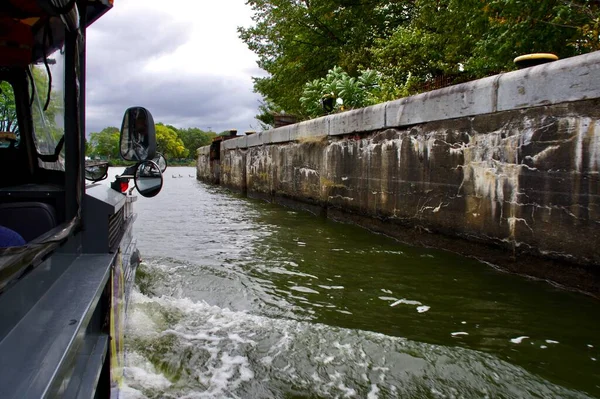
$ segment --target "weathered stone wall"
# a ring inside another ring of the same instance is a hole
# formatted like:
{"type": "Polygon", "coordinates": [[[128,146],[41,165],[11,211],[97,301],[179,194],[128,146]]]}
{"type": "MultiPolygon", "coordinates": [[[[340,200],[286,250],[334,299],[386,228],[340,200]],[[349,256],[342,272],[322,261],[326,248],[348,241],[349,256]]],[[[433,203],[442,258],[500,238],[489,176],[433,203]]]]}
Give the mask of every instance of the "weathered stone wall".
{"type": "Polygon", "coordinates": [[[212,182],[212,178],[213,176],[211,172],[210,155],[210,146],[206,146],[198,149],[197,152],[197,161],[196,165],[197,171],[197,179],[205,181],[212,182]]]}
{"type": "Polygon", "coordinates": [[[600,215],[600,52],[476,81],[393,102],[314,120],[224,142],[221,151],[221,183],[231,188],[276,201],[286,199],[319,206],[336,219],[349,220],[407,241],[442,247],[478,257],[511,270],[557,281],[598,294],[600,260],[600,215]]]}
{"type": "Polygon", "coordinates": [[[211,159],[211,146],[206,146],[198,149],[197,152],[198,155],[197,160],[197,179],[205,181],[211,183],[215,184],[219,184],[221,175],[220,170],[220,159],[211,159]]]}

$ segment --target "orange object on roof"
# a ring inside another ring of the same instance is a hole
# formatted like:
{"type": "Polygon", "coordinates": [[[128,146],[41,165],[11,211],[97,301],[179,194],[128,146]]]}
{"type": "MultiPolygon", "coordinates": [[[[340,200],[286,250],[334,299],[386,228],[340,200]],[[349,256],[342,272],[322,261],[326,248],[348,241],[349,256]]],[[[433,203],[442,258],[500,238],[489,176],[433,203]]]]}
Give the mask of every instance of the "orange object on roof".
{"type": "Polygon", "coordinates": [[[19,21],[8,17],[0,17],[0,53],[2,57],[1,63],[5,66],[27,66],[31,61],[34,42],[34,38],[32,30],[30,26],[19,21]]]}
{"type": "Polygon", "coordinates": [[[50,54],[58,48],[64,38],[54,36],[55,40],[51,46],[43,42],[45,37],[42,30],[50,28],[50,32],[60,24],[64,23],[68,29],[78,29],[79,19],[79,12],[85,13],[85,21],[87,27],[113,7],[114,0],[88,0],[84,2],[81,11],[77,7],[75,1],[71,0],[0,0],[0,66],[14,67],[19,66],[25,66],[33,62],[38,62],[44,58],[44,53],[50,54]]]}
{"type": "Polygon", "coordinates": [[[52,15],[55,16],[66,12],[66,8],[71,9],[75,4],[69,0],[60,0],[52,2],[45,0],[3,0],[8,3],[8,5],[0,6],[0,16],[10,16],[14,18],[40,17],[52,15]]]}

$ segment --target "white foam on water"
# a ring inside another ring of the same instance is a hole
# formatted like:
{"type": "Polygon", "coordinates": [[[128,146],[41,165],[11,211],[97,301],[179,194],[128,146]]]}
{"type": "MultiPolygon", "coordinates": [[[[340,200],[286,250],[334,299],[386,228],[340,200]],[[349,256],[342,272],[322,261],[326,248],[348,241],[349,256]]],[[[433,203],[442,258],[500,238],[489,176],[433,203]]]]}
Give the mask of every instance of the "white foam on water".
{"type": "Polygon", "coordinates": [[[334,286],[318,285],[318,287],[328,290],[339,290],[344,289],[344,286],[334,286]]]}
{"type": "Polygon", "coordinates": [[[337,388],[343,392],[343,397],[352,397],[356,396],[357,393],[355,389],[348,387],[341,383],[339,384],[338,384],[337,388]]]}
{"type": "Polygon", "coordinates": [[[590,344],[588,344],[587,347],[590,348],[594,348],[594,346],[590,344]]]}
{"type": "MultiPolygon", "coordinates": [[[[544,397],[565,397],[570,392],[493,356],[468,349],[427,344],[367,331],[346,329],[315,323],[262,316],[240,311],[235,311],[184,298],[160,297],[150,298],[134,294],[130,310],[130,320],[147,320],[140,325],[127,325],[128,347],[126,381],[130,398],[144,397],[235,398],[279,396],[287,385],[314,397],[355,397],[378,398],[384,386],[393,397],[415,397],[431,381],[444,381],[444,387],[438,389],[447,397],[473,396],[487,380],[490,373],[497,372],[503,377],[496,385],[490,386],[492,396],[516,387],[524,387],[523,392],[539,392],[544,397]],[[173,315],[168,325],[147,322],[156,313],[173,315]],[[448,373],[461,375],[460,380],[448,379],[448,373]],[[438,366],[439,359],[450,359],[444,365],[438,366]],[[159,365],[164,374],[155,371],[153,364],[159,365]],[[177,379],[168,381],[174,371],[177,379]],[[135,313],[149,313],[145,318],[135,313]]],[[[452,335],[467,335],[467,332],[457,332],[452,335]]]]}
{"type": "Polygon", "coordinates": [[[367,399],[378,399],[380,390],[376,384],[371,384],[371,388],[367,396],[367,399]]]}
{"type": "MultiPolygon", "coordinates": [[[[136,364],[136,366],[126,366],[124,370],[125,379],[142,387],[147,390],[163,390],[168,388],[173,384],[162,374],[157,372],[152,364],[136,353],[128,353],[127,358],[127,364],[136,364]]],[[[120,389],[120,396],[126,399],[132,399],[147,398],[141,391],[130,386],[125,382],[120,389]]]]}
{"type": "Polygon", "coordinates": [[[517,344],[518,344],[522,343],[522,341],[529,338],[528,336],[521,336],[516,338],[510,339],[510,342],[517,344]]]}
{"type": "Polygon", "coordinates": [[[125,371],[127,373],[127,377],[134,380],[138,382],[146,388],[153,389],[162,389],[167,388],[172,385],[170,381],[163,375],[158,373],[150,372],[142,368],[138,367],[127,367],[125,371]]]}
{"type": "Polygon", "coordinates": [[[302,246],[306,246],[306,243],[304,242],[299,241],[298,240],[297,245],[302,246]]]}
{"type": "Polygon", "coordinates": [[[394,307],[400,304],[413,305],[419,306],[423,304],[422,303],[418,301],[406,299],[404,298],[402,299],[400,299],[390,305],[392,307],[394,307]]]}
{"type": "Polygon", "coordinates": [[[248,339],[241,338],[239,334],[235,333],[231,333],[229,334],[228,335],[228,339],[233,342],[236,342],[242,344],[246,344],[255,345],[256,343],[255,341],[248,339]]]}
{"type": "Polygon", "coordinates": [[[549,344],[558,344],[559,342],[560,341],[550,340],[546,340],[545,342],[549,344]]]}
{"type": "Polygon", "coordinates": [[[147,396],[145,395],[140,391],[136,389],[130,387],[125,383],[124,382],[120,388],[119,387],[118,393],[118,397],[124,399],[147,399],[147,396]]]}
{"type": "Polygon", "coordinates": [[[461,324],[463,324],[463,325],[468,323],[466,321],[462,321],[461,324]]]}
{"type": "Polygon", "coordinates": [[[389,294],[393,294],[394,293],[390,290],[385,289],[381,289],[382,292],[389,294]]]}
{"type": "Polygon", "coordinates": [[[451,336],[456,337],[454,336],[469,335],[467,332],[453,332],[452,331],[451,336]]]}
{"type": "Polygon", "coordinates": [[[210,380],[210,389],[206,393],[211,396],[215,397],[224,396],[225,393],[235,389],[243,382],[248,381],[254,378],[254,373],[249,367],[249,363],[247,358],[243,356],[231,356],[227,353],[221,353],[221,365],[217,367],[209,367],[211,375],[210,380]]]}
{"type": "Polygon", "coordinates": [[[430,306],[421,306],[417,307],[417,309],[418,313],[422,313],[426,312],[430,310],[430,306]]]}
{"type": "Polygon", "coordinates": [[[388,254],[401,255],[405,255],[405,253],[404,251],[392,250],[374,250],[371,252],[377,253],[388,254]]]}
{"type": "Polygon", "coordinates": [[[267,366],[268,366],[272,365],[273,361],[273,358],[270,356],[266,356],[262,358],[261,357],[260,362],[263,364],[267,366]]]}
{"type": "Polygon", "coordinates": [[[393,297],[382,296],[378,297],[378,298],[385,301],[397,301],[398,299],[393,297]]]}
{"type": "Polygon", "coordinates": [[[549,348],[545,345],[542,345],[541,344],[540,349],[546,349],[549,348]]]}
{"type": "Polygon", "coordinates": [[[318,291],[311,289],[307,287],[299,286],[292,286],[294,287],[290,287],[290,289],[296,291],[305,293],[320,294],[318,291]]]}
{"type": "Polygon", "coordinates": [[[336,341],[333,343],[333,347],[345,351],[350,354],[354,352],[351,344],[341,344],[340,342],[336,341]]]}
{"type": "Polygon", "coordinates": [[[335,359],[335,357],[333,356],[328,356],[322,355],[324,356],[319,356],[315,357],[315,360],[324,364],[328,364],[333,362],[335,359]]]}
{"type": "Polygon", "coordinates": [[[381,371],[386,372],[390,370],[389,367],[375,366],[377,367],[373,367],[373,370],[376,371],[381,371]]]}
{"type": "Polygon", "coordinates": [[[273,273],[286,275],[290,275],[302,277],[307,277],[313,279],[319,279],[318,277],[310,274],[299,272],[291,271],[284,268],[278,267],[275,267],[271,268],[267,268],[268,273],[273,273]]]}
{"type": "Polygon", "coordinates": [[[274,290],[280,293],[286,294],[288,298],[296,299],[300,301],[301,302],[305,302],[309,303],[310,302],[307,298],[295,295],[294,296],[291,292],[283,290],[274,290]]]}
{"type": "MultiPolygon", "coordinates": [[[[127,322],[131,324],[136,326],[139,330],[139,335],[146,335],[152,332],[157,330],[157,326],[155,322],[151,320],[147,314],[143,312],[133,312],[132,314],[128,314],[128,320],[127,322]]],[[[137,293],[132,293],[132,298],[137,293]]]]}

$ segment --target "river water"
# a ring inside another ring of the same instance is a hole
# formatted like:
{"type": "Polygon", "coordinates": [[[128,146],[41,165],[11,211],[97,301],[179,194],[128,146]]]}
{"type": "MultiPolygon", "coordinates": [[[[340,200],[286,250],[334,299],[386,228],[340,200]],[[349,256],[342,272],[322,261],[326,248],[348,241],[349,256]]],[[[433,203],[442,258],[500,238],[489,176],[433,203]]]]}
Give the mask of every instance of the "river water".
{"type": "Polygon", "coordinates": [[[194,168],[168,168],[162,193],[152,199],[139,198],[135,231],[143,261],[136,278],[137,284],[130,304],[126,334],[125,398],[518,398],[579,398],[600,396],[600,302],[581,294],[562,290],[547,283],[503,273],[486,264],[446,252],[409,246],[351,225],[337,223],[311,214],[248,198],[196,181],[194,168]]]}

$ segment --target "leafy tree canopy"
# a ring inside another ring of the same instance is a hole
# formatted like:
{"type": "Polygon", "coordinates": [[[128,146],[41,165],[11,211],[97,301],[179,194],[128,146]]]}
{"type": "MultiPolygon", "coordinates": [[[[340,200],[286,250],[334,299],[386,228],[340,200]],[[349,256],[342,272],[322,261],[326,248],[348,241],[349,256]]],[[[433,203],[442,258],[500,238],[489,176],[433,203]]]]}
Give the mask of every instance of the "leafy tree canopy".
{"type": "Polygon", "coordinates": [[[7,81],[0,81],[0,131],[18,134],[18,123],[15,100],[13,88],[7,81]]]}
{"type": "Polygon", "coordinates": [[[375,0],[308,0],[300,1],[278,0],[250,0],[246,3],[251,6],[254,12],[253,19],[255,23],[254,27],[238,29],[241,39],[259,56],[259,66],[268,72],[271,76],[254,79],[256,91],[288,113],[302,114],[302,108],[299,101],[300,95],[307,80],[313,80],[324,76],[328,70],[338,65],[353,75],[362,67],[370,65],[370,54],[367,50],[377,37],[386,37],[394,28],[407,22],[410,18],[413,1],[399,0],[383,2],[375,0]]]}
{"type": "Polygon", "coordinates": [[[351,77],[358,79],[361,70],[372,69],[381,74],[376,101],[383,101],[431,89],[431,83],[442,77],[447,85],[515,69],[513,59],[519,55],[536,52],[552,52],[563,58],[600,49],[600,3],[592,0],[550,0],[541,2],[537,0],[335,0],[247,0],[254,12],[254,27],[239,28],[240,37],[259,58],[259,66],[268,72],[270,76],[254,78],[254,88],[264,99],[258,119],[267,123],[273,113],[283,111],[301,116],[313,115],[301,100],[306,84],[325,77],[337,65],[351,77]]]}
{"type": "Polygon", "coordinates": [[[120,157],[119,152],[119,146],[120,130],[116,127],[108,127],[99,132],[91,133],[89,141],[86,145],[87,155],[92,157],[96,157],[112,159],[116,159],[120,157]]]}
{"type": "Polygon", "coordinates": [[[185,147],[188,152],[188,157],[196,157],[197,153],[197,149],[203,146],[210,145],[214,137],[216,137],[216,132],[206,132],[198,128],[193,127],[191,128],[184,128],[178,130],[178,135],[185,147]]]}
{"type": "MultiPolygon", "coordinates": [[[[212,140],[216,136],[216,132],[207,132],[195,127],[179,129],[171,125],[165,125],[160,122],[155,125],[157,145],[157,151],[163,154],[167,159],[194,158],[198,148],[210,144],[212,140]]],[[[119,144],[120,132],[118,128],[114,127],[108,127],[99,132],[92,133],[89,139],[86,143],[86,155],[92,157],[98,157],[112,159],[119,159],[119,144]]]]}
{"type": "Polygon", "coordinates": [[[514,69],[513,59],[517,56],[535,52],[547,52],[554,53],[563,58],[599,49],[598,26],[600,22],[600,10],[597,2],[582,0],[576,1],[554,0],[541,2],[533,0],[441,0],[434,2],[426,0],[416,0],[414,18],[408,26],[397,28],[387,40],[379,38],[371,49],[374,61],[373,67],[394,79],[397,85],[406,84],[407,79],[412,78],[422,82],[444,75],[454,76],[465,75],[457,80],[474,79],[514,69]]]}
{"type": "Polygon", "coordinates": [[[156,135],[157,151],[163,154],[167,159],[178,158],[184,158],[188,156],[188,149],[186,149],[184,143],[178,136],[176,131],[160,123],[155,125],[156,135]]]}

